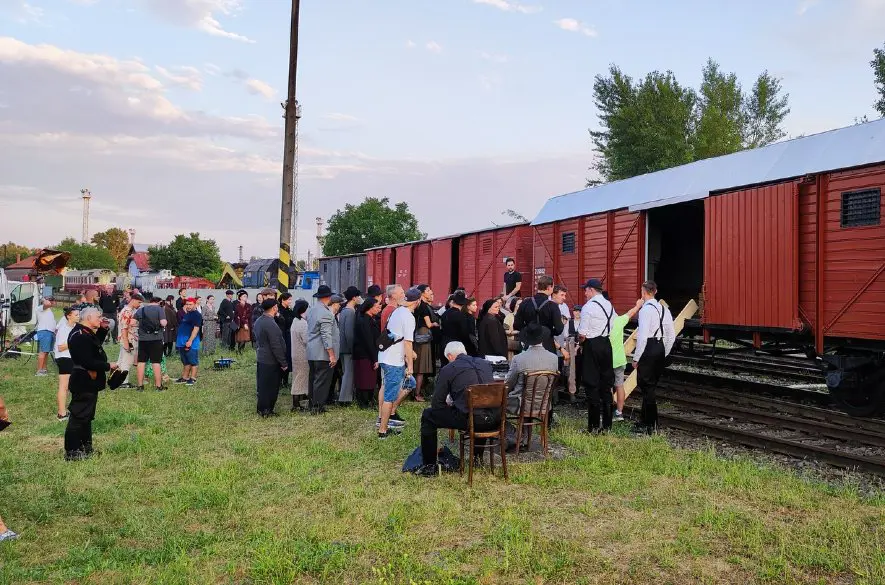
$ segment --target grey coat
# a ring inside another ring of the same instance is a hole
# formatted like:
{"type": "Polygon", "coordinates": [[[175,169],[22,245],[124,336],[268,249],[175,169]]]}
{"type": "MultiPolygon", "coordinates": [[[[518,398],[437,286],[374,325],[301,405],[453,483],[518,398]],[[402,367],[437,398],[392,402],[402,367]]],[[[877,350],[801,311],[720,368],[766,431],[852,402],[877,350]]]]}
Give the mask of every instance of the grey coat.
{"type": "Polygon", "coordinates": [[[309,311],[307,315],[308,332],[307,355],[308,361],[329,361],[328,349],[332,349],[337,360],[340,354],[340,335],[337,321],[330,308],[319,301],[309,311]]]}
{"type": "Polygon", "coordinates": [[[255,322],[253,330],[256,342],[256,358],[258,363],[272,365],[276,364],[282,367],[286,367],[288,363],[286,357],[286,345],[281,330],[272,317],[263,314],[255,322]]]}
{"type": "Polygon", "coordinates": [[[531,347],[515,356],[512,361],[506,382],[506,386],[508,393],[508,411],[512,414],[518,414],[520,409],[522,396],[525,384],[525,378],[523,374],[542,371],[559,372],[559,361],[556,355],[548,351],[541,345],[531,347]]]}
{"type": "Polygon", "coordinates": [[[355,309],[350,307],[343,307],[338,315],[338,324],[340,331],[340,348],[341,354],[352,354],[355,335],[356,313],[355,309]]]}

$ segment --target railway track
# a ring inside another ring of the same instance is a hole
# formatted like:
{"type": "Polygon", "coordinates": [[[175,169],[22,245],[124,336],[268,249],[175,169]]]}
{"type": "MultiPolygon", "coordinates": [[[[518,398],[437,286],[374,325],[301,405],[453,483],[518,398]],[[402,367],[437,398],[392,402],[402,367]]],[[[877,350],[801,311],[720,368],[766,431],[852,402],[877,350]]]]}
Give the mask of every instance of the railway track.
{"type": "Polygon", "coordinates": [[[659,385],[659,397],[670,406],[660,411],[661,425],[790,456],[813,459],[844,468],[861,470],[885,476],[885,420],[853,418],[840,412],[796,401],[797,395],[790,388],[725,379],[707,375],[687,376],[683,372],[674,377],[672,369],[659,385]],[[772,396],[791,397],[792,401],[772,396]]]}
{"type": "Polygon", "coordinates": [[[806,383],[822,383],[825,379],[825,375],[822,369],[815,364],[803,359],[783,357],[766,356],[738,353],[710,356],[684,355],[674,355],[674,362],[680,364],[714,369],[740,373],[746,373],[773,376],[792,379],[806,383]]]}

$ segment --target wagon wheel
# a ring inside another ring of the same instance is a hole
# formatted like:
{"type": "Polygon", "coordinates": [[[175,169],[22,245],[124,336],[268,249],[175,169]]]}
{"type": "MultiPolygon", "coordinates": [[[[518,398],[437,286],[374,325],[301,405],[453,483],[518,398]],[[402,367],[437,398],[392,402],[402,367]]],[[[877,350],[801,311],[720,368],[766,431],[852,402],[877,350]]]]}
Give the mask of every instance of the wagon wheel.
{"type": "Polygon", "coordinates": [[[880,381],[876,383],[862,383],[853,388],[831,389],[831,394],[838,405],[849,415],[859,417],[869,417],[874,416],[885,409],[885,382],[880,381]]]}

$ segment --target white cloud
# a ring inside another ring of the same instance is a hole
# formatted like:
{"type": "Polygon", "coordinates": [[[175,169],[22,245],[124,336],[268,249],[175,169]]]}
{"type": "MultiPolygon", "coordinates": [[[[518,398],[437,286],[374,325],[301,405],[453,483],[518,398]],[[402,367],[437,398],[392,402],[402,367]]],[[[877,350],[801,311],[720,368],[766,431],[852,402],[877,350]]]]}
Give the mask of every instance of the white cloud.
{"type": "Polygon", "coordinates": [[[800,0],[797,7],[796,13],[800,16],[804,15],[807,11],[815,5],[819,3],[819,0],[800,0]]]}
{"type": "Polygon", "coordinates": [[[554,24],[563,30],[571,32],[577,32],[589,37],[596,37],[598,34],[596,30],[588,26],[573,18],[563,18],[554,21],[554,24]]]}
{"type": "Polygon", "coordinates": [[[520,4],[509,0],[474,0],[474,3],[488,5],[503,11],[511,11],[526,14],[531,14],[540,12],[543,8],[541,6],[520,4]]]}
{"type": "Polygon", "coordinates": [[[222,74],[222,69],[218,66],[212,63],[204,63],[204,71],[209,75],[216,76],[222,74]]]}
{"type": "Polygon", "coordinates": [[[495,63],[506,63],[508,60],[508,56],[504,54],[491,53],[485,52],[481,52],[480,55],[482,59],[495,63]]]}
{"type": "Polygon", "coordinates": [[[480,84],[486,91],[490,91],[500,86],[502,82],[501,78],[499,76],[491,75],[481,75],[479,79],[480,80],[480,84]]]}
{"type": "Polygon", "coordinates": [[[431,52],[436,54],[440,54],[443,49],[441,45],[434,41],[428,41],[425,46],[426,49],[431,52]]]}
{"type": "Polygon", "coordinates": [[[406,42],[406,46],[407,48],[412,49],[416,47],[417,46],[415,42],[411,40],[407,40],[406,42]]]}
{"type": "Polygon", "coordinates": [[[142,0],[148,10],[160,18],[175,25],[195,28],[211,35],[249,43],[255,42],[247,37],[224,29],[216,16],[233,17],[242,7],[242,0],[142,0]]]}
{"type": "Polygon", "coordinates": [[[267,99],[273,99],[276,93],[274,89],[267,83],[257,79],[247,79],[244,84],[246,88],[250,93],[263,96],[267,99]]]}
{"type": "Polygon", "coordinates": [[[45,14],[43,9],[24,0],[0,0],[0,21],[6,18],[19,24],[41,24],[45,14]]]}
{"type": "Polygon", "coordinates": [[[155,66],[155,70],[168,82],[172,85],[195,91],[201,91],[203,80],[200,72],[196,67],[184,66],[176,67],[169,69],[159,66],[155,66]]]}

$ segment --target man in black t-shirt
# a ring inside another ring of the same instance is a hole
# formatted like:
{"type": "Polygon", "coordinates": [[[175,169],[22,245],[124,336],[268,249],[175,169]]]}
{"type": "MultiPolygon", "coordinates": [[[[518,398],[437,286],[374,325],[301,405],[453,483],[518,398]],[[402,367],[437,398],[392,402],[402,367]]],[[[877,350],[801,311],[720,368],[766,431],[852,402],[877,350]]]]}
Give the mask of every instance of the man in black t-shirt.
{"type": "Polygon", "coordinates": [[[503,301],[506,306],[511,297],[521,297],[521,289],[522,277],[521,273],[516,271],[515,266],[515,260],[512,258],[506,258],[506,267],[507,269],[504,275],[504,292],[503,301]]]}
{"type": "Polygon", "coordinates": [[[549,276],[539,276],[537,283],[537,293],[532,297],[528,298],[521,303],[514,318],[513,329],[521,332],[520,341],[524,341],[523,331],[529,323],[536,322],[544,328],[543,347],[552,353],[556,353],[554,338],[562,333],[564,326],[561,313],[557,304],[550,299],[554,288],[553,279],[549,276]]]}

